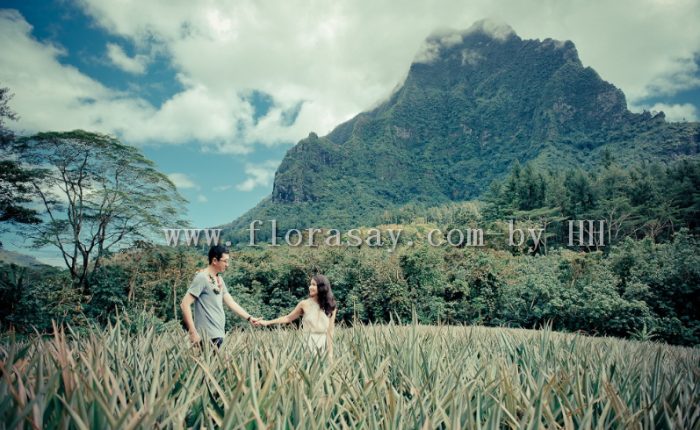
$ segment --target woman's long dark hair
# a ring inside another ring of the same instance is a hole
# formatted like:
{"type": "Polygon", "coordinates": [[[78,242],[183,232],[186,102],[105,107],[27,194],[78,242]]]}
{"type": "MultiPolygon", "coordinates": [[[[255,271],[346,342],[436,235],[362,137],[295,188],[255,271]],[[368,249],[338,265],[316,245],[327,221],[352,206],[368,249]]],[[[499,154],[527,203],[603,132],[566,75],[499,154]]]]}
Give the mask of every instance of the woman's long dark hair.
{"type": "Polygon", "coordinates": [[[328,317],[330,317],[336,308],[336,302],[332,293],[330,283],[326,276],[319,274],[314,275],[312,279],[316,282],[317,288],[317,299],[319,304],[321,308],[328,317]]]}

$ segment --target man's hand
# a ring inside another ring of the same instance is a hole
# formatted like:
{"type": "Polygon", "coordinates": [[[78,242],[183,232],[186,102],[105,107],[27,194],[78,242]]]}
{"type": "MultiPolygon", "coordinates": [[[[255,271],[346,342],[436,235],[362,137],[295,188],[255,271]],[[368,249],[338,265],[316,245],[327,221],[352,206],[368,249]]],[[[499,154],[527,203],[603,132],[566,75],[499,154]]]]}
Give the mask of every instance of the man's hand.
{"type": "Polygon", "coordinates": [[[201,338],[199,334],[195,331],[191,331],[190,333],[189,331],[189,337],[191,342],[196,345],[197,344],[200,342],[201,342],[201,338]]]}
{"type": "Polygon", "coordinates": [[[251,317],[249,320],[250,323],[254,326],[260,326],[259,321],[262,319],[259,317],[251,317]]]}

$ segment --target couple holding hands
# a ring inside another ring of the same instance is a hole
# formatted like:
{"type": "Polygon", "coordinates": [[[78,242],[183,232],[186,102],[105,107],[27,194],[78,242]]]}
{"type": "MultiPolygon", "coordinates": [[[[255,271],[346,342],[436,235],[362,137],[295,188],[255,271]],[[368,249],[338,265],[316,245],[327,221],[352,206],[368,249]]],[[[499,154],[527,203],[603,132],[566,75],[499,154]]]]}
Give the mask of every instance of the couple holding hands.
{"type": "Polygon", "coordinates": [[[327,351],[332,357],[333,349],[332,339],[337,308],[327,277],[319,274],[313,276],[310,281],[308,298],[299,302],[292,312],[287,315],[269,321],[253,317],[240,306],[230,295],[220,274],[224,272],[228,266],[230,257],[226,247],[217,245],[211,247],[208,254],[209,266],[196,274],[180,305],[184,321],[189,333],[190,340],[195,344],[199,344],[203,338],[208,339],[219,348],[222,343],[225,333],[225,317],[223,304],[226,304],[234,313],[250,322],[253,326],[265,326],[290,323],[300,317],[308,347],[319,352],[327,351]],[[194,316],[191,308],[194,303],[194,316]]]}

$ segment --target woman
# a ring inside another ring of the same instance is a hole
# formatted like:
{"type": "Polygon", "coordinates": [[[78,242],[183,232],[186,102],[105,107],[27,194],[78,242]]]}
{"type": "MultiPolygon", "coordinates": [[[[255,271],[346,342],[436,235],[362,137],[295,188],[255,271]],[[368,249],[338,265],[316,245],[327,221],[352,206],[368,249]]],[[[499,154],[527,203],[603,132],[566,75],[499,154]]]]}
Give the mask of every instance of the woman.
{"type": "Polygon", "coordinates": [[[309,289],[309,299],[301,300],[290,314],[268,321],[264,320],[258,321],[256,325],[268,326],[274,324],[287,324],[302,316],[303,330],[307,336],[307,343],[310,348],[322,352],[328,349],[329,356],[333,357],[333,344],[332,340],[337,309],[335,300],[328,279],[324,275],[318,274],[311,278],[309,289]]]}

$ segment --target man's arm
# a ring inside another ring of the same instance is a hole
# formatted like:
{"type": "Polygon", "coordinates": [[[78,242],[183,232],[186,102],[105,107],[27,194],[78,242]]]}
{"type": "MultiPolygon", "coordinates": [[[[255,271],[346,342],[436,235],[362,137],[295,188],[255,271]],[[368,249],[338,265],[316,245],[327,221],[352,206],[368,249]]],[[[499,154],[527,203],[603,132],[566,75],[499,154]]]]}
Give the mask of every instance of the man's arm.
{"type": "Polygon", "coordinates": [[[194,303],[195,297],[189,293],[186,293],[181,302],[180,307],[182,311],[185,324],[188,330],[189,336],[192,343],[197,343],[202,340],[196,329],[194,323],[191,309],[191,305],[194,303]]]}
{"type": "Polygon", "coordinates": [[[247,320],[252,323],[258,321],[260,318],[254,318],[237,303],[227,291],[222,298],[224,302],[231,310],[242,318],[247,320]]]}

